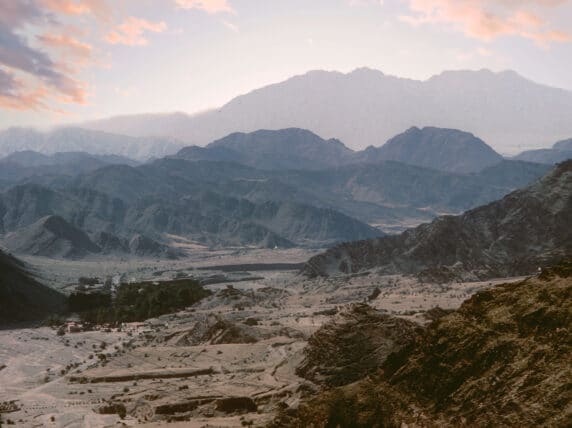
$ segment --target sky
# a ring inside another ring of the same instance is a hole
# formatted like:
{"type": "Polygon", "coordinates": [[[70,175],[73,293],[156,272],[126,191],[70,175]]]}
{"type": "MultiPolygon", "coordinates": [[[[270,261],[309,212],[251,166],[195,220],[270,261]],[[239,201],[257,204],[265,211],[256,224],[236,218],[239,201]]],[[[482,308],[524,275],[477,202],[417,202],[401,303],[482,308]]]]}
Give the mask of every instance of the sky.
{"type": "Polygon", "coordinates": [[[124,114],[179,111],[194,113],[220,106],[234,97],[265,85],[316,69],[347,72],[360,67],[376,68],[387,74],[416,79],[426,79],[445,70],[486,68],[497,71],[511,69],[536,82],[572,90],[572,0],[0,0],[0,128],[15,126],[46,127],[124,114]]]}

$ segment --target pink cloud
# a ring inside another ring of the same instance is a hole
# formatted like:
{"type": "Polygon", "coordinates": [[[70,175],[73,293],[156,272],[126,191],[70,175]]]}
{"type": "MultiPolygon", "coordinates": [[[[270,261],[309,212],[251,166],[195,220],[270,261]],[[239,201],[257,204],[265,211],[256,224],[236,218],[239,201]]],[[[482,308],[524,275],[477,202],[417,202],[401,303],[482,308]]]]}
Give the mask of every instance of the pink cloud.
{"type": "Polygon", "coordinates": [[[100,22],[112,16],[105,0],[25,0],[20,1],[8,0],[0,0],[0,41],[0,108],[22,110],[30,109],[35,110],[43,109],[53,111],[60,111],[53,105],[59,103],[87,104],[87,83],[82,81],[78,75],[79,67],[92,63],[92,46],[80,39],[86,36],[84,32],[72,26],[61,24],[60,17],[64,15],[91,15],[100,22]],[[33,35],[44,31],[44,34],[33,35]]]}
{"type": "Polygon", "coordinates": [[[562,4],[565,0],[422,0],[409,0],[409,6],[412,14],[400,17],[402,21],[415,25],[426,24],[449,24],[469,37],[487,41],[503,36],[515,36],[532,40],[538,44],[545,46],[552,42],[563,42],[572,40],[572,36],[568,33],[550,28],[550,24],[535,11],[542,8],[555,7],[562,4]]]}
{"type": "Polygon", "coordinates": [[[133,17],[129,17],[114,30],[108,33],[105,38],[108,43],[113,44],[121,44],[133,46],[139,46],[146,45],[148,41],[143,35],[145,31],[148,31],[157,33],[165,31],[167,27],[166,22],[151,22],[144,19],[133,17]]]}
{"type": "Polygon", "coordinates": [[[234,13],[234,9],[232,8],[227,0],[175,0],[175,2],[180,8],[187,9],[196,9],[204,11],[210,14],[223,13],[234,13]]]}
{"type": "Polygon", "coordinates": [[[82,42],[66,34],[53,34],[48,33],[38,36],[38,39],[44,46],[57,49],[63,52],[67,58],[75,60],[85,64],[91,59],[93,47],[89,43],[82,42]]]}
{"type": "Polygon", "coordinates": [[[16,110],[33,110],[48,109],[44,101],[49,93],[45,86],[41,86],[32,90],[28,89],[26,84],[21,80],[15,77],[14,74],[0,68],[0,108],[16,110]]]}
{"type": "Polygon", "coordinates": [[[99,21],[107,22],[112,18],[112,10],[106,0],[41,0],[41,2],[45,8],[54,12],[65,15],[74,15],[93,14],[99,21]]]}

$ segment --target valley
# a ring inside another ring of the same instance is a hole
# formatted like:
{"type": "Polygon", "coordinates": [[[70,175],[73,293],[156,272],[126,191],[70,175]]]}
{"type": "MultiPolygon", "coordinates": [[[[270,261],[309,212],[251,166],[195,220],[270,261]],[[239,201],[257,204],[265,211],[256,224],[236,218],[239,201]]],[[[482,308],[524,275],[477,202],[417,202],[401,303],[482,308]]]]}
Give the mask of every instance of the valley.
{"type": "Polygon", "coordinates": [[[293,2],[240,2],[236,0],[176,0],[165,2],[128,2],[120,9],[107,0],[29,0],[0,3],[0,119],[7,128],[0,130],[0,426],[35,428],[190,427],[343,428],[572,427],[572,91],[538,83],[499,66],[525,56],[524,44],[512,47],[512,38],[526,39],[544,52],[526,67],[532,76],[553,69],[566,81],[566,67],[547,60],[556,51],[559,59],[572,34],[558,30],[540,10],[563,7],[563,1],[487,2],[378,1],[306,2],[303,9],[284,14],[293,2]],[[405,78],[350,64],[367,57],[410,70],[405,78]],[[493,68],[434,72],[435,63],[486,63],[493,68]],[[283,79],[313,64],[342,65],[345,72],[317,70],[283,79]],[[412,50],[399,48],[400,36],[419,39],[412,50]],[[352,15],[362,23],[353,38],[348,31],[352,15]],[[204,107],[192,114],[176,110],[190,104],[204,107]],[[459,30],[476,44],[450,36],[459,30]],[[447,28],[440,38],[427,29],[447,28]],[[364,56],[371,41],[380,44],[364,56]],[[401,9],[392,24],[386,17],[401,9]],[[164,112],[142,113],[150,106],[164,112]]]}
{"type": "Polygon", "coordinates": [[[2,414],[3,420],[13,420],[19,426],[45,426],[52,423],[58,426],[111,426],[120,421],[127,425],[159,426],[163,423],[181,421],[181,426],[238,426],[243,422],[260,426],[270,423],[281,408],[294,406],[316,387],[295,373],[302,362],[307,341],[320,327],[341,316],[349,305],[367,303],[382,313],[412,321],[420,325],[428,324],[435,306],[445,310],[454,309],[476,292],[507,280],[437,285],[398,275],[382,275],[371,272],[349,278],[341,277],[306,279],[295,270],[265,270],[264,265],[280,262],[298,263],[308,257],[308,253],[297,250],[253,250],[252,252],[203,254],[193,259],[129,265],[110,261],[49,262],[38,258],[27,258],[26,262],[61,283],[65,281],[65,274],[97,275],[105,265],[106,272],[121,272],[131,278],[162,280],[178,277],[183,273],[211,277],[244,268],[239,274],[256,279],[234,282],[230,276],[226,281],[204,286],[214,293],[188,309],[141,323],[126,324],[120,329],[68,332],[60,336],[54,328],[46,327],[0,331],[0,360],[5,367],[0,372],[0,402],[14,401],[15,411],[2,414]],[[256,270],[248,271],[248,266],[256,266],[256,270]]]}

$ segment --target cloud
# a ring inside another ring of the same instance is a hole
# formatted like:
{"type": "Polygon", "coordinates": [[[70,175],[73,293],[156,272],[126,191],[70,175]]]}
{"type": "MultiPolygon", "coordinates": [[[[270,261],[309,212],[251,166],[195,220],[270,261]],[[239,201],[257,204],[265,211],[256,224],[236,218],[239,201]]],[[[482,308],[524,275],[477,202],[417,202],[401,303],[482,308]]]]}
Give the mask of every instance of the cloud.
{"type": "Polygon", "coordinates": [[[239,27],[235,24],[231,22],[226,20],[222,20],[223,25],[230,30],[237,33],[241,31],[240,30],[239,27]]]}
{"type": "Polygon", "coordinates": [[[229,4],[228,0],[175,0],[175,2],[180,8],[187,9],[196,9],[204,11],[210,14],[223,13],[235,13],[234,9],[229,4]]]}
{"type": "Polygon", "coordinates": [[[107,22],[112,18],[113,12],[112,8],[109,5],[106,0],[40,0],[41,4],[50,11],[65,15],[76,15],[91,14],[99,20],[103,22],[107,22]]]}
{"type": "Polygon", "coordinates": [[[47,93],[46,89],[42,87],[30,92],[25,92],[25,85],[12,74],[1,68],[0,69],[0,108],[5,108],[17,110],[33,110],[44,109],[46,107],[42,100],[44,99],[47,93]]]}
{"type": "Polygon", "coordinates": [[[53,103],[64,103],[85,104],[87,100],[87,84],[79,79],[78,73],[81,68],[91,63],[93,46],[77,38],[84,35],[82,31],[75,30],[70,26],[64,26],[60,20],[63,15],[82,15],[91,16],[101,22],[113,16],[105,0],[0,0],[0,79],[0,108],[23,110],[26,109],[59,111],[53,103]]]}
{"type": "Polygon", "coordinates": [[[37,37],[40,43],[47,47],[57,49],[61,51],[71,60],[78,61],[83,65],[87,64],[91,58],[93,48],[89,43],[82,42],[71,36],[66,34],[53,34],[47,33],[37,37]]]}
{"type": "Polygon", "coordinates": [[[108,33],[105,38],[108,43],[113,44],[121,44],[133,46],[138,46],[147,45],[148,41],[143,35],[145,31],[148,31],[157,33],[165,31],[167,27],[166,22],[152,22],[132,16],[128,18],[114,30],[108,33]]]}
{"type": "Polygon", "coordinates": [[[536,11],[548,8],[553,8],[563,4],[566,0],[409,0],[409,7],[412,14],[401,16],[401,20],[413,25],[428,24],[448,24],[470,37],[486,41],[490,41],[500,36],[515,36],[532,40],[541,46],[546,46],[552,42],[564,42],[572,40],[572,34],[551,28],[549,23],[536,11]]]}
{"type": "Polygon", "coordinates": [[[381,6],[384,5],[384,0],[348,0],[348,4],[351,6],[363,6],[367,5],[376,4],[381,6]]]}
{"type": "Polygon", "coordinates": [[[85,96],[84,85],[79,82],[72,76],[64,72],[65,67],[57,63],[46,53],[29,45],[26,39],[13,32],[0,27],[0,64],[10,69],[23,72],[39,80],[53,90],[60,101],[64,102],[85,103],[85,96]]]}
{"type": "Polygon", "coordinates": [[[44,12],[34,1],[28,0],[15,1],[13,0],[0,0],[0,26],[6,30],[19,28],[30,22],[36,22],[43,19],[46,16],[44,12]]]}

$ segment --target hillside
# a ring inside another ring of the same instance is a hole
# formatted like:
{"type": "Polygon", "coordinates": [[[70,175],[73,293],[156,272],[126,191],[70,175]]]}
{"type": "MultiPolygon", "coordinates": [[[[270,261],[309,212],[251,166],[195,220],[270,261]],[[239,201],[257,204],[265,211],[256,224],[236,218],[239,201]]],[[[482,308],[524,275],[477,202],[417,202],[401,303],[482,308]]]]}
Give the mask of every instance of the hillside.
{"type": "Polygon", "coordinates": [[[0,323],[7,324],[16,322],[42,319],[52,313],[60,311],[65,308],[65,297],[57,292],[41,284],[37,281],[27,272],[23,263],[15,258],[1,251],[0,252],[0,323]]]}
{"type": "Polygon", "coordinates": [[[542,149],[525,151],[514,157],[515,160],[521,160],[525,161],[549,164],[554,164],[565,161],[572,158],[572,139],[556,142],[550,149],[542,149]]]}
{"type": "Polygon", "coordinates": [[[367,427],[411,426],[432,427],[481,426],[544,426],[565,427],[572,422],[570,399],[572,324],[572,280],[569,262],[539,276],[480,292],[464,302],[458,310],[439,319],[418,335],[412,344],[391,355],[381,363],[382,369],[376,374],[345,387],[328,390],[308,399],[299,408],[295,417],[284,415],[276,421],[275,427],[313,426],[317,428],[338,426],[367,427]]]}
{"type": "Polygon", "coordinates": [[[27,150],[13,153],[1,159],[0,160],[0,179],[5,181],[18,182],[25,179],[36,176],[47,176],[66,175],[75,176],[84,173],[90,172],[108,165],[122,164],[134,166],[139,163],[123,156],[113,155],[94,155],[83,152],[60,152],[49,155],[27,150]]]}
{"type": "Polygon", "coordinates": [[[84,232],[70,224],[60,216],[50,215],[41,219],[29,226],[17,230],[17,231],[7,234],[3,242],[6,247],[18,254],[25,254],[58,258],[80,258],[89,254],[100,253],[100,248],[92,242],[88,236],[84,232]]]}
{"type": "Polygon", "coordinates": [[[428,224],[424,224],[399,235],[339,245],[309,260],[303,271],[310,276],[360,272],[367,269],[377,269],[390,273],[403,273],[418,274],[431,280],[447,281],[457,278],[485,278],[527,274],[572,252],[572,160],[559,165],[542,179],[523,189],[515,191],[500,200],[469,211],[459,216],[442,216],[428,224]]]}
{"type": "Polygon", "coordinates": [[[262,129],[281,129],[294,127],[308,129],[326,138],[338,138],[351,148],[357,150],[379,145],[395,135],[412,126],[433,126],[465,130],[479,136],[498,152],[515,154],[525,149],[537,149],[572,135],[572,123],[568,120],[572,109],[572,92],[533,83],[512,71],[492,72],[488,70],[470,71],[446,71],[423,82],[386,75],[379,71],[362,68],[346,74],[338,72],[312,71],[275,84],[263,87],[236,98],[216,110],[190,116],[183,113],[137,115],[116,117],[80,124],[87,128],[140,137],[157,135],[157,130],[190,144],[203,145],[237,131],[250,132],[262,129]]]}
{"type": "MultiPolygon", "coordinates": [[[[150,238],[158,244],[168,244],[164,234],[179,235],[209,246],[246,245],[262,246],[323,245],[379,236],[380,232],[367,224],[402,230],[408,224],[428,221],[442,211],[457,213],[499,198],[544,174],[549,166],[513,161],[504,161],[477,174],[455,174],[389,161],[379,163],[355,164],[319,170],[260,170],[230,162],[191,161],[167,158],[139,166],[111,165],[74,177],[58,176],[53,178],[33,177],[0,193],[0,233],[17,232],[50,215],[56,215],[92,237],[106,254],[126,251],[130,239],[137,234],[150,238]]],[[[158,254],[168,254],[161,249],[158,254]]]]}
{"type": "Polygon", "coordinates": [[[394,137],[378,148],[370,147],[362,152],[356,153],[357,158],[365,162],[373,162],[385,160],[390,160],[445,171],[461,173],[467,173],[478,172],[486,168],[501,162],[503,158],[484,142],[470,133],[457,130],[428,127],[421,129],[414,127],[394,137]]]}

